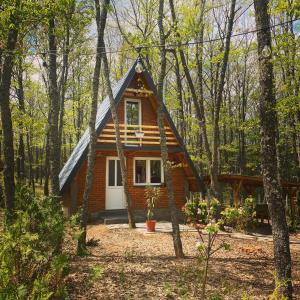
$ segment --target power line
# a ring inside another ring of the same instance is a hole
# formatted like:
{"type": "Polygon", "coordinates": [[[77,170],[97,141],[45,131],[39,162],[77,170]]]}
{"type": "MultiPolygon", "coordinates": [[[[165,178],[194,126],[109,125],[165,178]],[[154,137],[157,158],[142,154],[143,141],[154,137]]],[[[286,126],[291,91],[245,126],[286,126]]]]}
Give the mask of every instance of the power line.
{"type": "MultiPolygon", "coordinates": [[[[164,47],[168,49],[183,47],[192,46],[199,44],[204,44],[211,43],[224,40],[224,38],[214,38],[212,39],[208,39],[201,41],[197,41],[182,43],[175,43],[163,45],[156,44],[148,45],[138,45],[139,48],[143,49],[147,49],[160,48],[164,47]]],[[[232,34],[231,37],[232,38],[243,36],[256,33],[267,29],[271,29],[294,22],[300,20],[300,18],[295,18],[295,19],[278,23],[268,26],[256,29],[246,31],[238,33],[232,34]]],[[[127,49],[114,49],[105,47],[106,50],[105,53],[107,54],[122,53],[126,53],[137,48],[129,45],[127,49]]],[[[54,54],[63,54],[67,52],[52,52],[48,50],[46,51],[42,51],[31,53],[27,53],[28,56],[37,56],[39,55],[44,56],[54,54]]],[[[96,55],[95,51],[90,53],[81,53],[78,55],[87,56],[92,56],[96,55]]],[[[104,47],[99,47],[95,49],[101,50],[98,54],[104,54],[101,51],[104,47]]],[[[248,10],[251,5],[242,13],[248,10]]]]}
{"type": "Polygon", "coordinates": [[[234,21],[235,22],[242,16],[246,13],[244,12],[247,12],[250,7],[255,3],[253,2],[250,4],[249,5],[234,21]]]}

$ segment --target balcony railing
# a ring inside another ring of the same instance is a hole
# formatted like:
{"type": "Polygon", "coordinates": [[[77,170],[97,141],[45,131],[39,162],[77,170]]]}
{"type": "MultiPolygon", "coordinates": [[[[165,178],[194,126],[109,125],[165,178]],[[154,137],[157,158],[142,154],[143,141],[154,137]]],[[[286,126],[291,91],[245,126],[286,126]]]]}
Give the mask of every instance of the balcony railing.
{"type": "MultiPolygon", "coordinates": [[[[134,125],[120,124],[120,131],[121,135],[122,143],[128,145],[140,145],[138,146],[147,145],[160,145],[160,137],[159,130],[158,126],[150,125],[134,125]]],[[[116,139],[114,124],[107,124],[105,128],[103,129],[101,134],[98,138],[98,143],[115,143],[115,137],[116,139]]],[[[174,145],[172,146],[179,145],[174,135],[169,126],[165,126],[167,141],[167,145],[174,145]]]]}

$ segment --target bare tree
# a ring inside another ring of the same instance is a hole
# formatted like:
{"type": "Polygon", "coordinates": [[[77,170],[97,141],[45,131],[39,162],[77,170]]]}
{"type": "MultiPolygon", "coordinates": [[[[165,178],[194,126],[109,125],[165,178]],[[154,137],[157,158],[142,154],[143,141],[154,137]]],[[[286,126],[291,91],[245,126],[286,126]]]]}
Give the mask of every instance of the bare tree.
{"type": "Polygon", "coordinates": [[[60,107],[59,98],[60,100],[57,82],[57,40],[55,31],[56,27],[54,13],[52,10],[49,20],[48,19],[49,25],[48,41],[49,49],[49,95],[50,105],[49,128],[49,156],[50,168],[51,190],[51,194],[58,196],[60,192],[59,187],[60,156],[59,126],[59,113],[60,107]]]}
{"type": "Polygon", "coordinates": [[[159,0],[158,24],[159,30],[160,52],[160,66],[158,79],[157,86],[157,102],[158,100],[157,119],[160,136],[161,154],[164,170],[167,191],[168,203],[170,211],[172,224],[173,243],[176,257],[184,257],[181,240],[180,233],[177,211],[175,203],[173,187],[173,178],[171,162],[169,161],[166,134],[164,126],[165,122],[165,116],[163,98],[163,90],[164,82],[166,74],[166,53],[165,42],[166,36],[164,32],[163,24],[164,8],[164,0],[159,0]]]}
{"type": "Polygon", "coordinates": [[[88,216],[88,212],[89,198],[92,187],[93,182],[96,153],[97,134],[95,128],[96,119],[98,102],[99,86],[99,82],[101,67],[101,59],[102,51],[104,51],[101,46],[103,39],[107,16],[107,5],[109,4],[109,0],[103,0],[102,6],[100,10],[100,5],[99,0],[95,0],[96,23],[97,27],[97,32],[98,36],[97,39],[96,58],[93,77],[92,88],[92,97],[90,117],[89,124],[89,133],[90,137],[88,157],[88,162],[86,174],[85,186],[83,198],[83,204],[80,223],[80,227],[83,232],[78,240],[77,253],[80,254],[85,251],[86,239],[86,231],[88,216]]]}
{"type": "MultiPolygon", "coordinates": [[[[112,117],[114,123],[116,138],[116,144],[118,156],[120,160],[120,165],[122,181],[123,186],[126,200],[128,216],[129,228],[135,228],[136,226],[133,212],[131,196],[129,192],[128,183],[127,169],[126,162],[126,157],[125,157],[121,138],[120,129],[116,108],[111,85],[109,70],[109,66],[105,49],[105,45],[103,37],[101,43],[101,44],[103,65],[104,76],[106,88],[110,103],[110,109],[112,117]]],[[[108,0],[108,5],[110,1],[108,0]]]]}
{"type": "Polygon", "coordinates": [[[215,197],[220,198],[220,193],[218,181],[217,177],[219,168],[219,157],[220,135],[219,121],[220,117],[220,110],[222,102],[225,83],[226,73],[228,62],[230,49],[231,39],[235,14],[235,10],[236,0],[231,0],[230,14],[228,19],[228,23],[225,40],[224,53],[219,80],[215,98],[213,117],[213,127],[212,150],[212,159],[210,169],[211,185],[211,189],[215,197]]]}
{"type": "Polygon", "coordinates": [[[3,132],[4,165],[4,177],[5,199],[6,208],[8,209],[9,213],[12,213],[14,206],[14,194],[15,190],[14,173],[14,156],[13,133],[11,113],[9,101],[13,66],[14,65],[15,51],[18,35],[19,20],[16,14],[21,4],[21,0],[17,0],[15,3],[16,8],[10,16],[10,24],[5,49],[4,47],[3,54],[4,60],[0,77],[1,78],[0,85],[0,99],[1,117],[3,132]]]}
{"type": "Polygon", "coordinates": [[[259,79],[261,92],[260,99],[260,118],[262,134],[261,141],[262,166],[264,190],[269,209],[272,222],[272,227],[274,250],[274,255],[276,274],[277,279],[281,285],[280,289],[283,296],[292,299],[291,262],[291,258],[289,244],[289,236],[285,213],[285,209],[279,177],[279,173],[277,161],[277,151],[276,147],[277,129],[276,101],[274,91],[274,84],[271,43],[270,22],[270,17],[268,13],[268,1],[262,0],[254,0],[257,33],[259,64],[259,79]]]}
{"type": "MultiPolygon", "coordinates": [[[[220,197],[219,185],[217,176],[219,168],[219,154],[220,139],[219,126],[220,110],[222,101],[225,82],[225,77],[227,68],[230,49],[230,43],[234,21],[236,0],[231,1],[230,13],[228,19],[228,23],[226,31],[225,45],[221,50],[224,54],[221,66],[221,70],[216,91],[216,92],[213,96],[214,100],[213,111],[213,136],[212,147],[209,146],[207,133],[203,94],[203,47],[204,21],[203,23],[205,5],[205,1],[202,0],[200,5],[199,22],[199,29],[197,37],[198,45],[196,53],[196,58],[198,78],[198,91],[193,81],[183,49],[179,48],[180,57],[187,82],[190,89],[193,102],[196,111],[196,115],[198,120],[199,128],[207,158],[208,160],[211,183],[211,193],[218,198],[220,197]]],[[[181,38],[177,28],[178,24],[173,0],[169,0],[171,12],[175,30],[175,34],[179,43],[181,38]]]]}

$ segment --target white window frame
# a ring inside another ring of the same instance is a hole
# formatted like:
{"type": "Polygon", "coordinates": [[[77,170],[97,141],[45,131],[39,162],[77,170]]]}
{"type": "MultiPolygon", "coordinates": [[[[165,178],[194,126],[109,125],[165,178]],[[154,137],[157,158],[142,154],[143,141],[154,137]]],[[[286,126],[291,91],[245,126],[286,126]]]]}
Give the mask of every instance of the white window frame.
{"type": "Polygon", "coordinates": [[[142,104],[140,99],[126,98],[125,97],[125,102],[124,117],[125,125],[129,125],[127,123],[127,102],[134,102],[138,103],[139,107],[139,124],[136,125],[142,125],[142,104]]]}
{"type": "Polygon", "coordinates": [[[164,173],[162,159],[158,157],[134,157],[133,164],[133,174],[134,178],[133,183],[134,181],[134,186],[144,186],[148,185],[155,186],[159,186],[164,183],[164,173]],[[137,183],[136,180],[136,165],[135,161],[138,160],[145,160],[146,162],[146,182],[144,183],[137,183]],[[159,183],[152,183],[150,182],[151,178],[151,171],[150,169],[151,165],[150,161],[154,161],[152,160],[160,161],[161,165],[161,182],[159,183]]]}
{"type": "Polygon", "coordinates": [[[112,156],[108,156],[107,158],[106,156],[106,187],[109,188],[123,188],[123,185],[119,186],[117,184],[117,161],[120,161],[119,157],[112,156]],[[115,168],[114,174],[115,172],[114,180],[114,184],[113,186],[109,186],[109,162],[110,160],[114,160],[115,161],[114,165],[115,163],[114,170],[115,168]]]}
{"type": "MultiPolygon", "coordinates": [[[[138,126],[140,131],[141,131],[142,119],[142,106],[141,99],[127,98],[125,98],[124,101],[124,106],[125,104],[124,111],[124,119],[125,129],[132,130],[132,127],[128,127],[127,129],[127,102],[133,102],[138,103],[139,109],[139,124],[136,125],[138,126]]],[[[134,147],[137,146],[141,146],[141,144],[137,139],[137,143],[126,143],[127,141],[127,132],[125,132],[125,145],[128,146],[134,147]]],[[[132,139],[128,139],[128,141],[133,141],[132,139]]]]}

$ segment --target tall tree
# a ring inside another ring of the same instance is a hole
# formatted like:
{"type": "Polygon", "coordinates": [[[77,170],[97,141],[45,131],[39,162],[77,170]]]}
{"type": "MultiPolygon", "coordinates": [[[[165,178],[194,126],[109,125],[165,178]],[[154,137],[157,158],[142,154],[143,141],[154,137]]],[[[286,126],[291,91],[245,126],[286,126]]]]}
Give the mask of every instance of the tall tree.
{"type": "Polygon", "coordinates": [[[279,177],[278,163],[276,163],[277,157],[276,141],[277,135],[277,128],[276,101],[274,91],[274,84],[272,58],[270,24],[270,17],[268,11],[268,5],[269,1],[261,0],[254,0],[256,26],[258,31],[257,34],[259,65],[259,74],[260,92],[259,105],[261,129],[262,133],[261,142],[262,168],[264,190],[269,209],[272,222],[272,229],[274,249],[274,255],[276,274],[277,279],[281,285],[280,289],[283,296],[292,299],[291,262],[291,258],[289,244],[289,236],[285,213],[285,209],[279,177]]]}
{"type": "Polygon", "coordinates": [[[99,86],[99,82],[101,67],[102,51],[104,51],[101,46],[102,46],[107,17],[107,12],[109,0],[103,0],[102,6],[100,10],[100,5],[99,0],[95,0],[95,9],[96,17],[97,33],[98,37],[97,38],[96,59],[95,64],[92,85],[92,94],[91,109],[89,123],[89,133],[90,137],[88,157],[88,161],[86,175],[85,186],[83,198],[83,204],[80,225],[82,232],[81,236],[78,240],[78,244],[77,251],[80,255],[85,249],[86,239],[86,229],[88,217],[88,212],[89,198],[92,187],[93,181],[95,161],[96,157],[96,152],[97,134],[95,129],[97,110],[98,102],[99,86]]]}
{"type": "Polygon", "coordinates": [[[177,211],[175,203],[173,185],[172,167],[168,157],[168,151],[166,134],[165,129],[165,118],[163,98],[164,81],[166,76],[166,51],[165,44],[166,36],[164,30],[163,24],[164,14],[164,0],[159,0],[158,23],[159,32],[160,52],[160,66],[158,79],[157,86],[157,98],[158,102],[157,117],[157,121],[159,129],[160,137],[161,154],[164,170],[164,176],[166,184],[167,193],[168,201],[168,205],[170,210],[172,225],[172,231],[174,248],[176,257],[184,257],[181,239],[180,235],[180,231],[177,211]]]}
{"type": "MultiPolygon", "coordinates": [[[[20,131],[19,136],[18,154],[17,159],[17,173],[18,181],[22,183],[25,177],[25,147],[24,142],[23,123],[20,119],[19,128],[20,131]]],[[[20,112],[24,113],[25,114],[24,91],[23,82],[23,58],[19,56],[17,72],[17,77],[18,87],[16,91],[16,92],[18,99],[18,104],[20,112]]]]}
{"type": "Polygon", "coordinates": [[[227,66],[229,57],[231,41],[231,37],[232,33],[235,14],[235,10],[236,0],[231,0],[230,14],[228,20],[228,24],[226,34],[224,50],[224,54],[222,62],[220,75],[216,93],[215,98],[213,117],[213,125],[212,148],[212,159],[210,169],[211,185],[211,189],[215,197],[220,198],[220,191],[217,177],[219,172],[219,167],[220,161],[219,157],[220,135],[219,121],[220,119],[220,111],[222,102],[225,83],[227,66]]]}
{"type": "MultiPolygon", "coordinates": [[[[133,210],[131,197],[128,186],[128,181],[126,161],[126,157],[125,157],[121,138],[120,129],[117,113],[116,107],[113,95],[110,78],[108,61],[105,49],[105,43],[103,37],[100,46],[102,50],[103,70],[106,89],[107,93],[109,97],[110,105],[110,109],[114,125],[116,137],[116,144],[118,156],[120,160],[120,167],[121,171],[122,183],[124,188],[124,192],[126,200],[128,216],[129,227],[134,228],[136,227],[133,210]]],[[[111,1],[107,0],[107,6],[111,1]]]]}
{"type": "MultiPolygon", "coordinates": [[[[183,68],[186,78],[190,90],[198,121],[200,133],[208,161],[211,184],[210,189],[213,196],[220,198],[220,194],[218,180],[217,176],[218,176],[220,160],[219,159],[220,137],[219,120],[225,82],[225,77],[227,68],[230,49],[230,45],[235,13],[236,0],[231,0],[230,13],[228,17],[228,22],[226,30],[225,44],[221,49],[223,56],[220,75],[217,79],[217,88],[213,98],[213,135],[211,148],[209,144],[207,133],[203,94],[203,49],[204,21],[205,0],[202,0],[200,4],[199,21],[198,19],[199,29],[196,37],[199,44],[196,51],[196,58],[198,82],[198,93],[190,72],[186,58],[186,56],[182,48],[179,48],[179,52],[183,68]]],[[[175,30],[175,35],[179,43],[181,40],[180,34],[178,31],[178,24],[173,0],[169,0],[171,12],[175,30]]]]}
{"type": "Polygon", "coordinates": [[[4,163],[4,180],[6,208],[11,213],[14,207],[14,194],[15,190],[14,173],[14,156],[13,133],[10,103],[10,90],[11,86],[12,72],[16,55],[16,49],[20,19],[19,16],[21,4],[21,0],[16,0],[14,4],[14,9],[11,10],[10,14],[8,27],[9,29],[4,50],[2,56],[4,57],[4,61],[1,72],[0,93],[0,99],[1,117],[3,132],[4,163]]]}
{"type": "Polygon", "coordinates": [[[51,194],[58,196],[60,192],[59,187],[60,156],[59,126],[59,122],[60,100],[57,81],[57,47],[56,28],[54,6],[50,8],[50,15],[48,27],[49,32],[48,35],[49,57],[49,94],[50,106],[49,129],[49,156],[50,168],[51,190],[51,194]]]}

